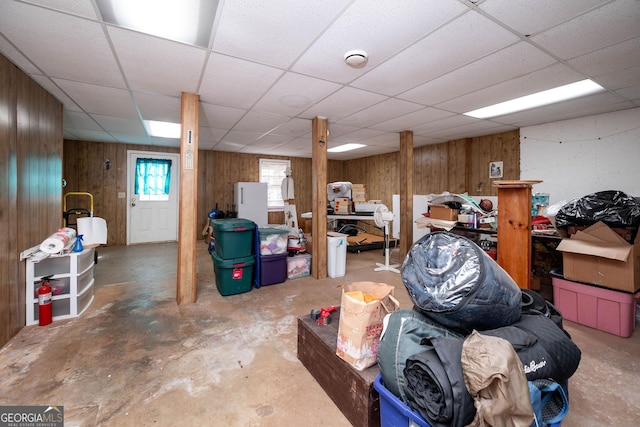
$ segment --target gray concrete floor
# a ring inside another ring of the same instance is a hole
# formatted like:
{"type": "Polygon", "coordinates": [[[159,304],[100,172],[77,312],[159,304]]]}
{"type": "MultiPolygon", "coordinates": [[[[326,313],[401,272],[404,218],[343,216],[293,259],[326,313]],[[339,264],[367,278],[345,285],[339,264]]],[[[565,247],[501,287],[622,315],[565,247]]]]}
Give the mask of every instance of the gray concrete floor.
{"type": "MultiPolygon", "coordinates": [[[[309,426],[346,426],[350,424],[297,358],[297,317],[308,314],[311,309],[340,304],[340,284],[369,280],[393,284],[402,308],[410,308],[412,304],[398,275],[391,272],[374,272],[375,262],[385,262],[380,250],[347,255],[347,274],[342,278],[318,280],[311,278],[301,278],[222,298],[215,287],[212,260],[203,241],[197,244],[197,303],[176,305],[177,244],[173,243],[124,247],[101,247],[99,263],[95,267],[95,301],[80,318],[55,322],[47,327],[27,326],[0,350],[0,405],[64,405],[66,426],[287,426],[295,424],[309,426]]],[[[640,331],[629,338],[621,338],[566,321],[566,328],[583,352],[580,367],[569,383],[570,411],[562,427],[607,426],[636,426],[640,417],[640,358],[640,331]]],[[[392,260],[398,262],[397,250],[392,250],[392,260]]]]}

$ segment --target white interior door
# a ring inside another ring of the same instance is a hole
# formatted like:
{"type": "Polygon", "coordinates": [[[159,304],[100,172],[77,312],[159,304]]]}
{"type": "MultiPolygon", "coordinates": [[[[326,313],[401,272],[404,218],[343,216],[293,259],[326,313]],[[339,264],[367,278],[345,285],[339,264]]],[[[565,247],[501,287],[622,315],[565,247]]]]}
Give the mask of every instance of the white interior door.
{"type": "Polygon", "coordinates": [[[127,244],[133,244],[172,241],[177,241],[178,217],[178,195],[180,171],[180,156],[176,153],[168,153],[133,151],[128,151],[127,196],[127,244]],[[169,197],[145,197],[144,195],[135,193],[136,162],[138,158],[168,159],[172,161],[171,168],[169,197]]]}

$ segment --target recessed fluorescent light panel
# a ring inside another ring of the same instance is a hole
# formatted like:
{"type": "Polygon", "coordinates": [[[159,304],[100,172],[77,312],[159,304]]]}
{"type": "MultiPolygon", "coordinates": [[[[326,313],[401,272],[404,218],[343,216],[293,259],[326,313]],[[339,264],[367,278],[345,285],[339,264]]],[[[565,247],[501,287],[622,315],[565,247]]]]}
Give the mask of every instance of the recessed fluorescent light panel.
{"type": "Polygon", "coordinates": [[[206,48],[209,43],[218,5],[218,0],[96,0],[99,9],[103,19],[109,23],[160,37],[206,48]]]}
{"type": "Polygon", "coordinates": [[[327,149],[327,152],[331,152],[336,153],[349,151],[361,148],[366,146],[367,145],[352,143],[348,143],[343,145],[329,149],[327,149]]]}
{"type": "Polygon", "coordinates": [[[157,121],[145,120],[145,123],[149,133],[152,136],[167,138],[181,138],[181,124],[177,123],[157,121]]]}
{"type": "Polygon", "coordinates": [[[468,112],[463,114],[472,117],[482,119],[504,115],[555,103],[584,96],[602,91],[605,91],[603,87],[588,79],[536,93],[500,103],[468,112]]]}

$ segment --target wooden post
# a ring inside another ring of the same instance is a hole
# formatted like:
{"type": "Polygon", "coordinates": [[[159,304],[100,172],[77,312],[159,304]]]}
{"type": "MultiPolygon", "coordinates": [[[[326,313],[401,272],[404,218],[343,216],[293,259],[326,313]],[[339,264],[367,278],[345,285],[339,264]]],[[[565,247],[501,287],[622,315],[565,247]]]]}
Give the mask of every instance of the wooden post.
{"type": "Polygon", "coordinates": [[[531,258],[532,250],[531,225],[532,191],[532,185],[543,181],[494,181],[493,186],[498,188],[498,226],[497,233],[498,237],[497,256],[498,264],[510,275],[520,288],[530,289],[531,258]]]}
{"type": "Polygon", "coordinates": [[[327,211],[326,207],[327,201],[327,154],[328,132],[328,119],[321,117],[315,117],[312,122],[312,189],[313,193],[312,202],[312,260],[311,269],[312,276],[318,279],[326,278],[328,274],[327,267],[327,211]]]}
{"type": "Polygon", "coordinates": [[[400,134],[399,170],[400,168],[400,211],[397,216],[400,220],[400,253],[402,260],[410,249],[413,243],[413,205],[414,183],[413,131],[403,131],[400,134]]]}
{"type": "Polygon", "coordinates": [[[180,169],[180,176],[178,248],[177,291],[177,304],[192,303],[196,302],[196,265],[197,205],[198,137],[198,124],[199,98],[197,94],[183,92],[181,100],[181,121],[182,129],[180,147],[181,162],[180,169]]]}

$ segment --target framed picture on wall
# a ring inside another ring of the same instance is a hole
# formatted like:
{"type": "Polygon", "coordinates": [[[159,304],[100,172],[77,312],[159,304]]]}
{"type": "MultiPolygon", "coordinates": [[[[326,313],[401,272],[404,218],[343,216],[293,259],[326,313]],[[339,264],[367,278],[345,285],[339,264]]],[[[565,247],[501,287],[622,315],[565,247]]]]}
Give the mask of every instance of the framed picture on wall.
{"type": "Polygon", "coordinates": [[[491,179],[498,178],[502,178],[503,176],[503,163],[502,161],[499,161],[495,162],[490,162],[489,169],[489,178],[491,179]]]}

